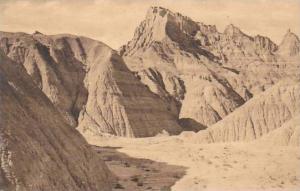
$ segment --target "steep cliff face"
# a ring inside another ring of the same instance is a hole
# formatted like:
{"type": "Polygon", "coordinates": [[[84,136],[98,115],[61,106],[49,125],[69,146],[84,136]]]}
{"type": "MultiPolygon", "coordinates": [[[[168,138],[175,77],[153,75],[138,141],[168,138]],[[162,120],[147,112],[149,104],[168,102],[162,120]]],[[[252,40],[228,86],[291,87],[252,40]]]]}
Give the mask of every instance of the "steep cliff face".
{"type": "Polygon", "coordinates": [[[1,189],[8,190],[87,190],[111,190],[111,185],[114,179],[105,164],[98,157],[78,132],[68,124],[46,96],[43,93],[33,82],[31,78],[26,72],[23,66],[10,60],[0,50],[0,156],[0,170],[1,172],[0,177],[1,189]]]}
{"type": "Polygon", "coordinates": [[[200,43],[194,40],[194,36],[199,29],[198,24],[189,18],[178,13],[174,13],[167,9],[160,7],[151,7],[148,11],[145,19],[136,29],[133,39],[130,41],[120,49],[120,54],[123,55],[130,69],[134,70],[138,70],[142,68],[156,67],[175,72],[174,67],[179,69],[182,71],[180,72],[193,70],[199,63],[210,62],[216,58],[209,52],[203,49],[200,45],[200,43]]]}
{"type": "Polygon", "coordinates": [[[101,133],[101,132],[130,137],[139,137],[154,136],[159,133],[165,131],[171,134],[177,134],[181,132],[181,128],[177,123],[177,118],[178,114],[172,112],[167,103],[158,96],[153,93],[132,74],[123,62],[121,57],[114,51],[104,46],[101,50],[95,52],[90,58],[94,59],[89,61],[94,64],[90,65],[90,71],[87,75],[86,80],[89,94],[87,103],[79,118],[79,128],[81,132],[89,131],[93,133],[101,133]]]}
{"type": "Polygon", "coordinates": [[[149,68],[136,72],[137,73],[135,75],[139,78],[142,83],[148,86],[151,91],[161,97],[167,103],[169,103],[169,107],[172,113],[176,116],[178,116],[180,111],[181,106],[181,102],[179,101],[184,98],[185,90],[184,82],[178,77],[172,74],[173,73],[168,73],[164,71],[159,71],[158,69],[154,68],[149,68]]]}
{"type": "Polygon", "coordinates": [[[173,113],[168,102],[153,93],[134,76],[128,69],[119,55],[109,47],[100,42],[88,38],[69,35],[61,35],[47,36],[42,34],[6,33],[2,32],[0,35],[0,42],[1,48],[11,59],[24,66],[27,72],[65,117],[72,126],[78,126],[81,132],[106,133],[122,136],[138,137],[153,136],[164,130],[171,134],[175,134],[180,133],[181,129],[177,122],[178,113],[173,113]]]}
{"type": "Polygon", "coordinates": [[[133,39],[120,48],[120,52],[129,68],[139,73],[143,71],[155,68],[160,74],[165,73],[182,81],[181,86],[170,86],[173,88],[167,89],[162,85],[167,83],[167,79],[158,82],[151,80],[154,76],[146,75],[142,78],[143,83],[154,88],[150,88],[154,93],[161,94],[161,89],[163,89],[180,103],[181,107],[179,116],[182,118],[190,118],[198,121],[201,125],[208,126],[220,120],[240,106],[254,95],[264,91],[282,79],[288,76],[298,76],[299,62],[295,65],[291,65],[278,54],[278,46],[267,37],[257,35],[253,37],[246,34],[237,27],[233,25],[227,26],[223,33],[217,31],[215,26],[196,22],[189,18],[161,7],[151,7],[148,11],[145,19],[136,29],[133,39]],[[185,90],[179,98],[174,92],[181,92],[182,88],[185,90]]]}
{"type": "Polygon", "coordinates": [[[180,118],[189,118],[194,119],[204,126],[209,126],[220,120],[228,114],[233,111],[244,103],[244,99],[236,92],[233,89],[226,79],[221,76],[218,76],[211,72],[211,75],[202,77],[203,76],[186,76],[184,79],[187,91],[184,99],[182,102],[182,106],[180,114],[180,118]]]}
{"type": "Polygon", "coordinates": [[[45,35],[39,34],[32,35],[21,33],[6,33],[2,32],[0,35],[0,45],[5,54],[17,63],[23,64],[26,70],[36,83],[66,118],[72,126],[76,125],[78,115],[83,105],[87,98],[87,91],[83,83],[85,75],[85,61],[78,55],[74,55],[77,53],[84,56],[81,39],[74,37],[46,37],[45,35]],[[76,51],[76,49],[80,50],[82,51],[76,51]]]}
{"type": "Polygon", "coordinates": [[[242,106],[227,116],[221,121],[211,126],[204,131],[200,131],[195,137],[195,142],[214,142],[247,141],[256,139],[282,126],[286,122],[290,120],[294,117],[299,114],[300,94],[300,89],[299,80],[286,79],[282,81],[270,88],[265,92],[252,98],[242,106]]]}

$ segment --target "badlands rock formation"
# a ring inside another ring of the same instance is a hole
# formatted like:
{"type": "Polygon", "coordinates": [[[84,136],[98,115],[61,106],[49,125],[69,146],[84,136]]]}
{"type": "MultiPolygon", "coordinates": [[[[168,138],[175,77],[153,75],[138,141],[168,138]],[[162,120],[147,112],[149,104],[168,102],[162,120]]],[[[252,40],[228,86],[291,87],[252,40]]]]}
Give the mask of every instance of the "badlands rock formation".
{"type": "MultiPolygon", "coordinates": [[[[234,73],[224,69],[216,61],[216,57],[201,47],[190,37],[199,28],[198,24],[186,17],[179,14],[175,14],[163,8],[154,7],[148,10],[146,18],[136,30],[134,37],[127,45],[122,47],[120,51],[130,69],[137,71],[141,75],[145,76],[140,78],[154,78],[153,76],[145,75],[145,70],[152,70],[159,71],[160,76],[168,76],[162,78],[161,87],[177,100],[179,107],[182,103],[180,118],[192,118],[204,125],[209,125],[214,123],[232,111],[237,107],[244,103],[244,98],[240,96],[220,73],[234,73]],[[208,97],[214,93],[216,95],[212,97],[214,104],[208,97]]],[[[145,79],[143,83],[149,84],[145,79]]],[[[242,86],[239,91],[243,92],[242,86]]]]}
{"type": "MultiPolygon", "coordinates": [[[[178,190],[198,190],[207,189],[227,190],[281,188],[288,186],[299,188],[299,173],[295,170],[300,158],[297,148],[300,144],[300,39],[289,30],[281,43],[277,45],[268,38],[260,35],[252,36],[248,35],[234,25],[229,25],[223,32],[219,32],[215,26],[207,25],[161,7],[152,7],[136,30],[133,38],[117,52],[102,43],[85,37],[70,35],[57,35],[47,36],[37,31],[33,34],[0,32],[0,190],[88,190],[111,190],[116,178],[82,137],[81,132],[91,144],[102,146],[122,147],[122,151],[137,157],[142,157],[188,167],[186,175],[174,188],[178,190]],[[178,136],[162,136],[166,134],[178,134],[184,130],[198,133],[185,132],[178,136]],[[132,140],[128,138],[156,136],[155,137],[132,140]],[[225,144],[193,144],[196,143],[211,143],[222,142],[225,144]],[[289,146],[281,149],[277,146],[289,146]],[[103,136],[109,134],[118,136],[103,136]],[[230,143],[241,141],[245,143],[230,143]]],[[[121,170],[120,177],[125,173],[123,180],[128,181],[130,164],[120,159],[121,170]]],[[[156,176],[155,169],[150,170],[141,165],[133,171],[142,171],[141,177],[146,173],[156,176]]],[[[140,189],[143,182],[133,180],[133,184],[140,189]]],[[[119,183],[114,187],[130,190],[119,183]]],[[[181,177],[175,174],[172,181],[181,177]]],[[[115,160],[113,154],[107,160],[115,160]]]]}
{"type": "Polygon", "coordinates": [[[0,50],[0,120],[0,154],[1,158],[0,163],[0,190],[23,190],[21,191],[42,190],[48,191],[57,190],[72,190],[76,191],[87,190],[93,191],[98,190],[106,191],[111,190],[111,185],[114,178],[105,165],[77,131],[68,124],[46,96],[43,93],[33,82],[21,64],[12,61],[8,58],[0,50]]]}
{"type": "Polygon", "coordinates": [[[83,37],[68,35],[61,35],[47,36],[40,33],[36,33],[32,35],[21,33],[10,33],[0,32],[0,45],[5,54],[17,63],[23,65],[36,84],[49,98],[65,117],[71,125],[78,127],[81,132],[92,133],[108,133],[123,136],[138,137],[153,136],[164,131],[170,134],[177,134],[181,131],[181,127],[177,123],[178,112],[170,103],[153,93],[134,76],[128,69],[119,55],[109,47],[100,42],[83,37]]]}
{"type": "Polygon", "coordinates": [[[246,34],[234,25],[229,25],[223,33],[217,31],[215,26],[200,23],[178,13],[174,13],[167,9],[160,7],[151,7],[148,12],[144,21],[137,27],[133,39],[123,46],[119,50],[129,68],[135,71],[141,78],[143,83],[147,84],[153,92],[167,99],[171,96],[178,102],[174,104],[169,102],[172,105],[176,105],[180,112],[179,114],[180,118],[188,119],[192,119],[198,122],[200,126],[209,126],[222,119],[256,94],[261,93],[283,78],[297,75],[299,64],[290,64],[290,60],[284,58],[286,57],[281,56],[286,49],[291,49],[293,53],[299,54],[298,48],[299,40],[291,35],[287,34],[286,40],[278,46],[268,38],[259,35],[252,37],[246,34]]]}
{"type": "Polygon", "coordinates": [[[117,53],[102,43],[88,38],[70,35],[59,35],[47,36],[37,32],[32,35],[21,33],[0,33],[0,47],[6,55],[17,63],[23,65],[35,83],[47,96],[72,126],[77,126],[80,131],[87,134],[98,134],[107,133],[120,136],[139,137],[154,136],[165,131],[170,134],[179,134],[182,130],[181,125],[186,130],[198,131],[214,124],[222,119],[249,100],[253,96],[263,92],[282,79],[299,75],[299,52],[300,42],[298,37],[290,31],[286,34],[281,44],[277,45],[268,38],[258,35],[253,37],[246,34],[234,25],[229,25],[222,34],[214,26],[196,22],[189,18],[161,7],[153,7],[148,10],[145,20],[137,27],[133,39],[121,48],[119,52],[122,58],[117,53]]]}
{"type": "Polygon", "coordinates": [[[275,141],[289,143],[290,141],[296,144],[300,139],[297,127],[291,128],[289,124],[284,124],[290,120],[294,121],[298,119],[296,117],[300,112],[300,81],[298,80],[287,79],[280,82],[260,95],[255,96],[239,108],[227,116],[222,120],[206,129],[205,131],[200,131],[195,137],[195,142],[209,142],[207,143],[218,142],[247,141],[259,138],[282,126],[286,126],[272,135],[273,138],[278,137],[275,141]]]}
{"type": "Polygon", "coordinates": [[[298,114],[285,123],[279,128],[262,137],[258,142],[261,142],[266,145],[277,146],[300,146],[300,115],[298,114]]]}

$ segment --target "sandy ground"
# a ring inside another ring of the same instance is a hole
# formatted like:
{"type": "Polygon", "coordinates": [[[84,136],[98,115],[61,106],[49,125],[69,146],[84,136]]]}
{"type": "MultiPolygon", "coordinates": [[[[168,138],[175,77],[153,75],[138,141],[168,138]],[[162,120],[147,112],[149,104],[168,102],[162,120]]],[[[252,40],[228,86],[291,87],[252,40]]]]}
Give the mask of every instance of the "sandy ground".
{"type": "Polygon", "coordinates": [[[143,190],[160,191],[170,191],[171,186],[172,186],[181,178],[185,175],[186,168],[184,167],[173,165],[169,165],[165,163],[153,161],[154,160],[134,158],[127,155],[118,151],[117,152],[118,147],[103,147],[93,146],[93,147],[105,162],[110,170],[117,176],[118,181],[113,186],[113,191],[139,191],[143,190]]]}
{"type": "Polygon", "coordinates": [[[89,137],[89,144],[100,146],[118,147],[118,151],[126,154],[132,157],[148,159],[159,162],[164,162],[171,165],[186,167],[185,175],[172,186],[172,190],[179,191],[198,191],[202,190],[229,191],[245,190],[249,191],[268,190],[281,190],[296,191],[300,190],[300,149],[296,147],[270,147],[257,142],[251,143],[194,144],[184,141],[179,137],[161,137],[130,139],[126,138],[104,137],[103,138],[89,137]]]}

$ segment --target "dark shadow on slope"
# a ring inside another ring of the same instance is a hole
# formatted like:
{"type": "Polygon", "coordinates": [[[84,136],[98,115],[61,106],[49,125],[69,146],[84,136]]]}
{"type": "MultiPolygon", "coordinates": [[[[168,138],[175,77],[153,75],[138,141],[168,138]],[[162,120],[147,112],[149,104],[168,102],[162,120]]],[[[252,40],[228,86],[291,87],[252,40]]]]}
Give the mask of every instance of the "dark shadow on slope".
{"type": "Polygon", "coordinates": [[[236,70],[238,69],[231,68],[224,66],[223,67],[223,68],[228,70],[236,74],[240,74],[240,71],[236,70]]]}
{"type": "Polygon", "coordinates": [[[207,128],[208,127],[204,125],[191,118],[182,118],[180,119],[179,119],[178,123],[180,124],[184,131],[192,131],[197,132],[201,130],[203,130],[207,128]]]}
{"type": "Polygon", "coordinates": [[[148,159],[144,159],[134,158],[127,155],[116,150],[121,148],[119,147],[105,147],[91,146],[101,157],[112,172],[116,175],[118,179],[118,183],[114,184],[114,191],[120,190],[127,191],[139,191],[143,190],[160,191],[169,191],[174,184],[185,175],[186,167],[171,165],[164,163],[153,161],[148,159]]]}

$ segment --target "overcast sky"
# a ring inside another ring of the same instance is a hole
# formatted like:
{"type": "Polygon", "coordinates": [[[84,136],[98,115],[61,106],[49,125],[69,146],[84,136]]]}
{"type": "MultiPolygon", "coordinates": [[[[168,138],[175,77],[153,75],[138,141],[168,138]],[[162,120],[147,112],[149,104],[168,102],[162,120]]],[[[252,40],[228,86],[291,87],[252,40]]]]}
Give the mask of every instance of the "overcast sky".
{"type": "Polygon", "coordinates": [[[117,48],[132,38],[135,29],[144,18],[147,10],[150,6],[159,5],[174,11],[190,17],[194,20],[208,24],[216,25],[219,31],[223,31],[226,25],[231,23],[239,27],[243,31],[251,35],[261,34],[269,37],[278,44],[283,36],[289,28],[300,37],[300,0],[180,0],[77,0],[0,0],[0,30],[14,32],[19,31],[31,33],[37,30],[45,34],[70,33],[86,36],[99,40],[114,48],[117,48]]]}

